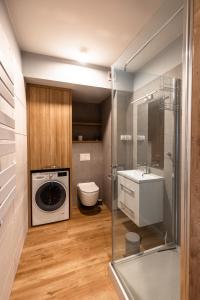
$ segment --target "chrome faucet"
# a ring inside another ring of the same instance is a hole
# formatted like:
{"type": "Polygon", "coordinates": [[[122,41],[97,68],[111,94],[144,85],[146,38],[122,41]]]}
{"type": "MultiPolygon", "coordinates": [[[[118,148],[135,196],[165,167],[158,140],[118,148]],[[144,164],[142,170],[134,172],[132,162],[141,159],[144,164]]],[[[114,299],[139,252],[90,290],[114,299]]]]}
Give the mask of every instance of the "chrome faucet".
{"type": "Polygon", "coordinates": [[[149,174],[150,172],[150,167],[147,165],[138,165],[138,169],[142,171],[142,178],[145,174],[149,174]]]}
{"type": "Polygon", "coordinates": [[[150,169],[146,164],[143,168],[142,178],[145,174],[149,174],[150,173],[150,169]]]}

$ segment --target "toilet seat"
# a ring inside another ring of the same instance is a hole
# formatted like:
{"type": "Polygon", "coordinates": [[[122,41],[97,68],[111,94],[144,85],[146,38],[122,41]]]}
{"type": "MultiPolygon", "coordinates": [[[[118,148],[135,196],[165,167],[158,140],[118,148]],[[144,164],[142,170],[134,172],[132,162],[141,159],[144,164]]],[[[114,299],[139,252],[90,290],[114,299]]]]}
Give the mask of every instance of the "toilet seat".
{"type": "Polygon", "coordinates": [[[79,183],[78,186],[81,191],[87,193],[92,193],[97,192],[99,191],[99,187],[94,183],[96,182],[88,182],[86,183],[79,183]]]}
{"type": "Polygon", "coordinates": [[[88,182],[84,183],[81,183],[77,184],[78,194],[80,201],[84,206],[92,206],[96,205],[96,204],[98,200],[99,194],[99,187],[94,183],[96,182],[88,182]]]}

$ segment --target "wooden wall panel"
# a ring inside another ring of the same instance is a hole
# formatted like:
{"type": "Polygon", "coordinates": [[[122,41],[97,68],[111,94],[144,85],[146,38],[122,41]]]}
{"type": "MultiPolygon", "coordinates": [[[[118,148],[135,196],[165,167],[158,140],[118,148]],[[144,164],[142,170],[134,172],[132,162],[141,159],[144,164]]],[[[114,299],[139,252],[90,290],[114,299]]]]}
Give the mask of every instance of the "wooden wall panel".
{"type": "Polygon", "coordinates": [[[188,261],[189,271],[187,275],[188,291],[187,300],[195,300],[200,299],[200,229],[200,37],[200,0],[194,0],[193,15],[193,41],[192,84],[192,99],[191,132],[191,156],[190,185],[189,224],[187,224],[189,235],[189,246],[188,261]]]}
{"type": "MultiPolygon", "coordinates": [[[[181,264],[182,268],[181,272],[182,286],[182,300],[195,300],[200,299],[200,230],[200,83],[200,32],[200,0],[195,0],[193,1],[188,1],[188,5],[191,9],[190,14],[191,19],[192,47],[191,51],[192,65],[189,65],[189,72],[192,68],[192,76],[189,75],[189,81],[184,83],[189,85],[187,95],[188,96],[187,103],[183,112],[186,117],[183,122],[184,122],[183,127],[186,132],[185,137],[183,138],[185,150],[183,150],[185,161],[182,162],[185,169],[182,173],[186,172],[186,176],[183,176],[182,211],[182,226],[181,224],[182,236],[181,247],[182,257],[181,264]],[[189,140],[184,141],[184,138],[191,133],[191,149],[185,145],[189,140]],[[191,87],[192,96],[190,100],[190,83],[191,87]],[[187,165],[188,163],[189,175],[187,175],[187,165]],[[190,102],[191,100],[191,116],[190,113],[190,102]],[[185,130],[184,125],[187,129],[185,130]]],[[[186,68],[184,72],[188,72],[186,68]]]]}
{"type": "Polygon", "coordinates": [[[27,98],[29,110],[28,114],[29,130],[29,153],[30,169],[32,170],[53,167],[51,166],[64,167],[71,167],[71,122],[71,91],[67,89],[44,86],[28,84],[27,87],[27,98]]]}

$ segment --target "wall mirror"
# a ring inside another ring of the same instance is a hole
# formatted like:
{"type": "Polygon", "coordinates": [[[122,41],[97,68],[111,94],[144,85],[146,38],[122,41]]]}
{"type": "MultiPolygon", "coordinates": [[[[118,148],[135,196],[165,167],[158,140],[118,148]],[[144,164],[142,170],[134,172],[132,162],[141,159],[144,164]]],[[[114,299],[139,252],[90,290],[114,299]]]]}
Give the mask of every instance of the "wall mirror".
{"type": "Polygon", "coordinates": [[[163,169],[164,165],[164,111],[161,107],[159,98],[158,100],[154,100],[148,103],[145,102],[137,105],[137,164],[141,166],[145,165],[156,168],[163,169]]]}

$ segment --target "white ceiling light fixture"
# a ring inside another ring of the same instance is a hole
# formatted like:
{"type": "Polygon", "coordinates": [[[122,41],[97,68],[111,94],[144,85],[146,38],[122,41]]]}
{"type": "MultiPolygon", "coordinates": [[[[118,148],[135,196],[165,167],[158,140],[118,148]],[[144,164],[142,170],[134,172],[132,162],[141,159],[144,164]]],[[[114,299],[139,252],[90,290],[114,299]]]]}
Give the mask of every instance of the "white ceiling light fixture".
{"type": "Polygon", "coordinates": [[[77,60],[81,63],[87,63],[88,61],[88,57],[89,59],[88,54],[88,49],[86,47],[82,47],[82,49],[81,47],[78,54],[78,58],[77,60]]]}

